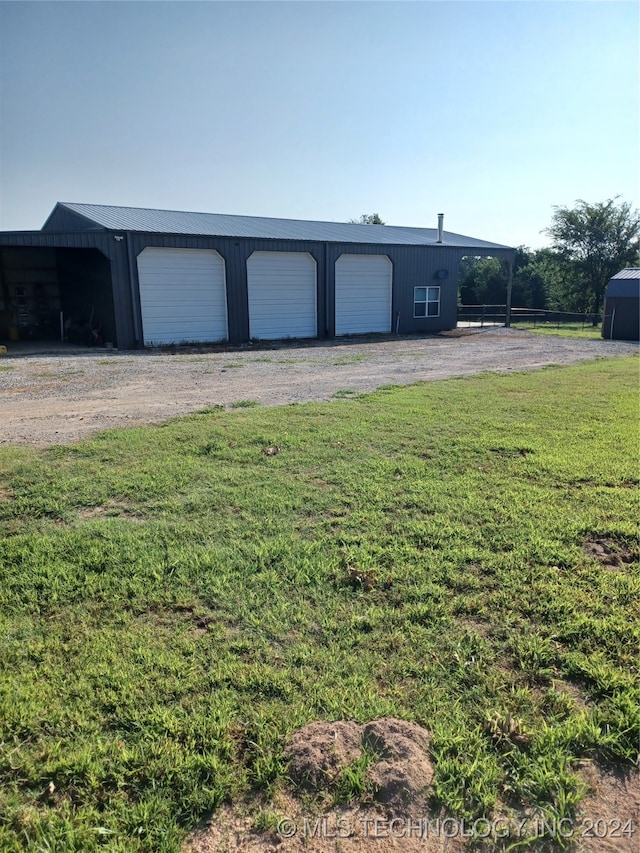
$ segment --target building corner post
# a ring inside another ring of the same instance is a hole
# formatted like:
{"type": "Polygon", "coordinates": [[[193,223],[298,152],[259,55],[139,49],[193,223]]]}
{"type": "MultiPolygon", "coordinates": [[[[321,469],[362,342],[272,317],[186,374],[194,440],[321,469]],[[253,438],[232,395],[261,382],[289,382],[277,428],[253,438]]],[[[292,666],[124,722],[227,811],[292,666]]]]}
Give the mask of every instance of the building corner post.
{"type": "Polygon", "coordinates": [[[512,294],[513,280],[513,271],[514,263],[512,259],[507,260],[508,266],[508,276],[507,297],[505,327],[508,328],[511,326],[512,294]]]}
{"type": "Polygon", "coordinates": [[[127,230],[125,233],[125,240],[130,293],[134,336],[134,346],[137,348],[143,345],[142,325],[141,321],[139,297],[139,290],[136,286],[136,279],[134,278],[135,258],[133,254],[133,249],[130,238],[130,234],[127,230]]]}

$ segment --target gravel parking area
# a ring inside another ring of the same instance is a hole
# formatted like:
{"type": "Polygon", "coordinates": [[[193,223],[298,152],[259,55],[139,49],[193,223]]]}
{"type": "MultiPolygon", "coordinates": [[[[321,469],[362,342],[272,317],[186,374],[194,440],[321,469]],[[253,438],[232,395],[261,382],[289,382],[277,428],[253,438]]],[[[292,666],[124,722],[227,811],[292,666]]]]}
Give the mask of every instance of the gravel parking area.
{"type": "Polygon", "coordinates": [[[100,353],[88,351],[75,355],[7,357],[0,359],[0,396],[1,428],[0,444],[44,445],[73,442],[96,430],[159,421],[217,404],[231,407],[240,401],[255,401],[262,405],[329,400],[346,392],[366,392],[386,384],[402,384],[475,374],[487,371],[501,372],[530,370],[553,364],[562,365],[603,357],[615,357],[639,352],[637,345],[623,342],[554,337],[503,328],[462,330],[438,336],[358,340],[320,341],[307,344],[249,347],[222,352],[156,353],[152,352],[100,353]]]}

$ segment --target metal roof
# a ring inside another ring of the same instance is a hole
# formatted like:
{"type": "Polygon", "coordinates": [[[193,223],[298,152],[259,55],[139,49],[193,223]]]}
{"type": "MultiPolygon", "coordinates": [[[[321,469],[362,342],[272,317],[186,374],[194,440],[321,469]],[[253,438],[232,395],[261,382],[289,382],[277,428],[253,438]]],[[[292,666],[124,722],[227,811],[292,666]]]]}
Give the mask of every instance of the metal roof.
{"type": "Polygon", "coordinates": [[[623,279],[640,280],[640,268],[625,268],[615,275],[609,280],[618,280],[623,279]]]}
{"type": "Polygon", "coordinates": [[[115,230],[207,236],[291,240],[391,245],[438,245],[483,250],[493,249],[508,250],[512,247],[444,231],[442,244],[437,244],[437,229],[298,220],[224,214],[204,213],[60,202],[57,206],[66,208],[103,228],[115,230]]]}

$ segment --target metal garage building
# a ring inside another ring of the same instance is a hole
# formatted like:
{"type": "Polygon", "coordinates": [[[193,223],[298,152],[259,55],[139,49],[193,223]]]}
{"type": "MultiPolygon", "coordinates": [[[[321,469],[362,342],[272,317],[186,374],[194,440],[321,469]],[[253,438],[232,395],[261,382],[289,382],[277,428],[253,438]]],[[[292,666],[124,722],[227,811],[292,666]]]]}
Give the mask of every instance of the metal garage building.
{"type": "Polygon", "coordinates": [[[640,339],[640,268],[627,268],[618,273],[610,279],[605,292],[605,302],[601,336],[608,339],[636,341],[640,339]]]}
{"type": "Polygon", "coordinates": [[[66,329],[80,329],[81,336],[99,325],[102,338],[123,349],[164,344],[226,341],[235,344],[254,339],[312,338],[380,332],[426,333],[455,328],[457,313],[458,269],[464,255],[503,257],[513,263],[514,248],[443,231],[441,220],[437,229],[294,220],[66,203],[57,203],[41,232],[0,232],[0,338],[10,335],[59,337],[60,311],[66,329]]]}

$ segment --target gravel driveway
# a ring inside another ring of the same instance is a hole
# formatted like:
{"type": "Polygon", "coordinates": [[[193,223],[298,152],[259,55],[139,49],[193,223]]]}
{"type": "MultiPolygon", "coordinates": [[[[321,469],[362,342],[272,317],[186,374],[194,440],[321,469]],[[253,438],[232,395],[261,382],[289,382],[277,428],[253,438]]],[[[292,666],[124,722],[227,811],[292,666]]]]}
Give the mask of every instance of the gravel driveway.
{"type": "Polygon", "coordinates": [[[552,364],[569,364],[586,360],[637,353],[638,345],[622,342],[554,337],[501,328],[479,330],[463,330],[438,336],[329,341],[204,353],[161,354],[150,352],[104,353],[89,352],[76,355],[5,357],[0,362],[0,396],[1,428],[0,444],[44,445],[73,442],[96,430],[158,421],[217,404],[230,405],[248,399],[267,405],[330,400],[337,392],[373,390],[383,384],[406,384],[491,371],[529,370],[552,364]]]}

